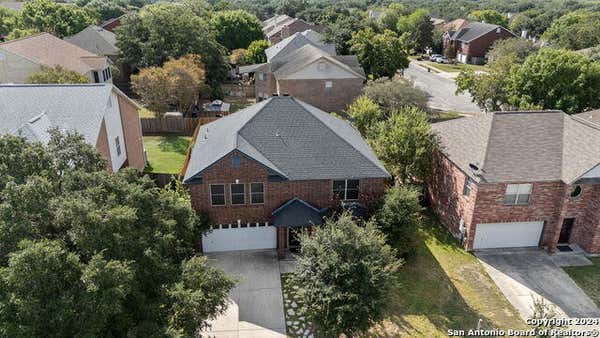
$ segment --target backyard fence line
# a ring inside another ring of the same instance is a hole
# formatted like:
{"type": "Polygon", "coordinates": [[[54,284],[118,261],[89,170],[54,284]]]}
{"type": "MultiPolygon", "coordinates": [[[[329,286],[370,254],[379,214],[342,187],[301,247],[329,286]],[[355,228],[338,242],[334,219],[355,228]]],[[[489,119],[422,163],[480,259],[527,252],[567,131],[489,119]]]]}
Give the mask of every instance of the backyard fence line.
{"type": "Polygon", "coordinates": [[[144,135],[176,134],[179,135],[192,136],[197,126],[211,122],[219,118],[217,117],[201,117],[197,118],[169,117],[167,118],[141,118],[142,131],[144,135]]]}

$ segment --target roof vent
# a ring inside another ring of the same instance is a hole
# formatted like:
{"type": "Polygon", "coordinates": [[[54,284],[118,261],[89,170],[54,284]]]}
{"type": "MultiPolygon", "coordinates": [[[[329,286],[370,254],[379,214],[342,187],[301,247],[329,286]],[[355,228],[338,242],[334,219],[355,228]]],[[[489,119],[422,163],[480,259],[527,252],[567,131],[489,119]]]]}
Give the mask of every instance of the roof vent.
{"type": "Polygon", "coordinates": [[[272,95],[273,97],[277,97],[280,95],[277,93],[273,93],[272,95]]]}
{"type": "Polygon", "coordinates": [[[482,169],[481,171],[480,164],[478,163],[469,163],[469,166],[472,171],[474,175],[478,176],[482,174],[482,169]]]}
{"type": "Polygon", "coordinates": [[[282,96],[287,97],[291,96],[290,95],[289,93],[285,92],[282,94],[282,96]]]}

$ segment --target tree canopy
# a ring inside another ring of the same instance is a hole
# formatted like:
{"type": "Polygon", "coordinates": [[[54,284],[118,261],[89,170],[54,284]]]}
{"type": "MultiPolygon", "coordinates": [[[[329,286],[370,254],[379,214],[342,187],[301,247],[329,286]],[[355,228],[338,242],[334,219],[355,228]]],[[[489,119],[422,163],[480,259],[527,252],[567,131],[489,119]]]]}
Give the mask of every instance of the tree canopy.
{"type": "Polygon", "coordinates": [[[148,178],[133,170],[123,170],[113,174],[106,170],[107,162],[79,135],[51,130],[51,137],[47,145],[12,136],[0,136],[0,310],[0,331],[3,337],[26,337],[191,336],[224,310],[227,302],[226,294],[234,283],[220,271],[208,267],[204,259],[194,256],[196,242],[208,223],[194,213],[188,195],[180,186],[170,189],[160,189],[148,178]]]}
{"type": "Polygon", "coordinates": [[[485,10],[477,10],[473,11],[468,15],[468,19],[475,21],[484,22],[489,24],[493,24],[501,26],[508,28],[508,19],[505,15],[495,10],[491,10],[487,9],[485,10]]]}
{"type": "Polygon", "coordinates": [[[59,65],[55,67],[42,66],[40,71],[34,73],[28,78],[27,82],[33,84],[47,84],[54,83],[58,84],[81,83],[89,83],[89,79],[85,76],[77,72],[70,70],[68,70],[59,65]]]}
{"type": "Polygon", "coordinates": [[[252,42],[251,42],[247,49],[246,54],[246,62],[249,64],[257,64],[266,62],[266,55],[265,50],[270,47],[269,41],[263,40],[257,40],[252,42]]]}
{"type": "Polygon", "coordinates": [[[431,20],[431,18],[427,10],[422,9],[418,9],[409,15],[405,16],[399,18],[396,29],[399,34],[408,33],[410,37],[411,47],[417,51],[422,52],[428,47],[433,47],[433,34],[434,26],[431,20]]]}
{"type": "Polygon", "coordinates": [[[337,337],[343,334],[350,337],[366,332],[374,322],[381,320],[386,306],[390,300],[388,296],[390,289],[394,287],[395,275],[402,263],[395,255],[394,251],[385,241],[385,237],[370,221],[364,226],[358,226],[348,213],[344,213],[336,220],[328,219],[324,225],[316,228],[309,236],[306,232],[300,236],[302,245],[296,268],[292,275],[292,283],[298,287],[297,293],[305,305],[297,309],[308,321],[314,324],[319,335],[325,337],[337,337]]]}
{"type": "Polygon", "coordinates": [[[210,23],[211,27],[216,33],[216,37],[217,41],[229,50],[241,48],[247,48],[252,41],[263,39],[264,37],[262,30],[261,22],[253,15],[245,11],[239,10],[225,11],[217,12],[212,15],[210,23]]]}
{"type": "Polygon", "coordinates": [[[577,11],[565,15],[554,21],[548,30],[544,33],[542,37],[558,47],[573,50],[583,49],[600,45],[600,13],[591,11],[577,11]]]}
{"type": "Polygon", "coordinates": [[[420,88],[415,87],[411,81],[401,77],[397,76],[391,79],[389,78],[382,78],[371,81],[363,88],[364,95],[380,106],[385,112],[390,112],[401,107],[411,106],[419,108],[423,110],[427,109],[428,94],[420,88]]]}
{"type": "Polygon", "coordinates": [[[408,67],[409,62],[408,57],[408,52],[409,46],[408,41],[408,35],[398,36],[398,34],[390,30],[386,30],[380,34],[377,33],[370,28],[366,28],[357,32],[352,35],[351,44],[351,51],[357,55],[358,60],[367,74],[375,78],[384,77],[393,77],[397,71],[408,67]]]}
{"type": "Polygon", "coordinates": [[[82,8],[75,5],[57,3],[50,0],[35,0],[26,2],[20,14],[18,28],[23,29],[34,29],[39,31],[48,32],[61,38],[73,35],[79,32],[91,24],[95,24],[98,20],[97,13],[87,8],[82,8]]]}
{"type": "Polygon", "coordinates": [[[539,47],[530,40],[518,38],[511,38],[507,39],[501,39],[494,42],[487,54],[489,63],[506,58],[514,58],[515,62],[521,63],[530,55],[538,51],[539,47]]]}

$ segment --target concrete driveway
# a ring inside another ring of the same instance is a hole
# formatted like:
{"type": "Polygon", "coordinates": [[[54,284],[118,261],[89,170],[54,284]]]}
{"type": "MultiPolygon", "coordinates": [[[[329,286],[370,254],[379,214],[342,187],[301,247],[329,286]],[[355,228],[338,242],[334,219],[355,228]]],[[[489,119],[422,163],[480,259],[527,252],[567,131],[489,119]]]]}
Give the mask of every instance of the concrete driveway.
{"type": "Polygon", "coordinates": [[[404,70],[404,77],[412,80],[416,86],[422,89],[430,95],[428,104],[432,108],[444,111],[455,111],[467,113],[480,113],[481,109],[471,101],[471,97],[469,93],[457,95],[455,93],[457,88],[454,80],[436,74],[432,72],[427,72],[427,70],[415,64],[415,62],[411,62],[408,68],[404,70]]]}
{"type": "Polygon", "coordinates": [[[238,285],[230,292],[230,305],[226,313],[215,320],[210,330],[202,333],[202,337],[229,338],[236,338],[263,337],[267,338],[286,337],[285,324],[279,265],[276,253],[273,249],[266,251],[248,251],[217,253],[207,255],[212,265],[221,269],[238,280],[238,285]]]}
{"type": "Polygon", "coordinates": [[[591,299],[585,294],[559,265],[586,265],[590,261],[579,255],[563,255],[559,254],[551,256],[544,251],[537,249],[526,250],[497,250],[476,252],[476,255],[482,263],[488,273],[513,306],[517,309],[523,319],[531,318],[532,310],[532,295],[537,298],[542,297],[557,306],[562,317],[600,317],[600,311],[591,299]]]}

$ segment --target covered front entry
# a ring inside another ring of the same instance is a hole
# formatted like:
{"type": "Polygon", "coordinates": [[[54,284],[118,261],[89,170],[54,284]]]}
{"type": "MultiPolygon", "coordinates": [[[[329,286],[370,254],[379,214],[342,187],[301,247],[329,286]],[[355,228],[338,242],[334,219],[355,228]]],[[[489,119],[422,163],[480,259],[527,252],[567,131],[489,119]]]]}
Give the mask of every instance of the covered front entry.
{"type": "Polygon", "coordinates": [[[299,234],[304,230],[323,223],[323,214],[326,209],[319,209],[298,198],[294,198],[287,202],[277,209],[272,212],[272,223],[277,229],[277,249],[279,258],[284,258],[287,250],[294,252],[299,251],[300,247],[299,234]]]}
{"type": "Polygon", "coordinates": [[[231,251],[270,249],[276,248],[277,244],[277,232],[276,228],[265,223],[252,223],[250,224],[231,224],[217,225],[213,226],[211,231],[202,235],[202,248],[204,253],[231,251]]]}
{"type": "Polygon", "coordinates": [[[540,221],[538,222],[517,222],[495,223],[489,223],[477,224],[475,231],[475,235],[473,249],[503,248],[522,247],[535,247],[539,245],[540,240],[543,228],[544,222],[540,221]]]}

